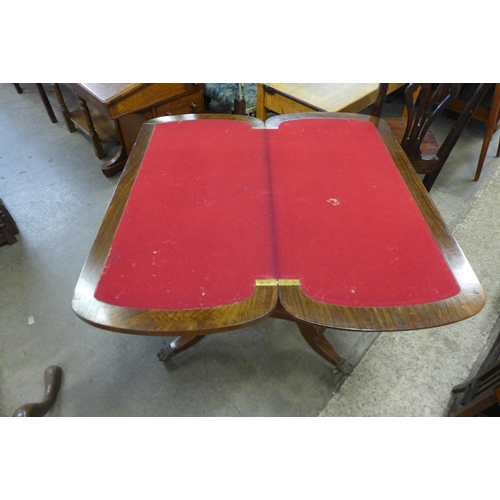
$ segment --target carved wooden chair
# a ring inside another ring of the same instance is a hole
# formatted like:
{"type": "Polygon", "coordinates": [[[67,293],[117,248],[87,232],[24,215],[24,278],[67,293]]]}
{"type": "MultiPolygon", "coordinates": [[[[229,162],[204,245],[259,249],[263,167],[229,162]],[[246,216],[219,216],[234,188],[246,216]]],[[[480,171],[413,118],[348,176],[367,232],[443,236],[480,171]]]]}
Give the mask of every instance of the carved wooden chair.
{"type": "MultiPolygon", "coordinates": [[[[442,145],[439,144],[431,128],[435,120],[460,93],[462,84],[456,83],[442,83],[433,85],[429,83],[409,83],[405,90],[405,103],[408,117],[398,118],[384,118],[410,160],[417,173],[424,174],[423,183],[428,192],[431,189],[452,150],[479,104],[492,84],[480,84],[451,128],[442,145]]],[[[371,110],[373,116],[381,116],[389,84],[380,84],[378,96],[371,110]]]]}
{"type": "Polygon", "coordinates": [[[257,96],[257,83],[205,83],[204,92],[205,102],[205,106],[208,110],[211,100],[215,100],[227,108],[231,109],[234,114],[249,115],[256,112],[257,96]]]}

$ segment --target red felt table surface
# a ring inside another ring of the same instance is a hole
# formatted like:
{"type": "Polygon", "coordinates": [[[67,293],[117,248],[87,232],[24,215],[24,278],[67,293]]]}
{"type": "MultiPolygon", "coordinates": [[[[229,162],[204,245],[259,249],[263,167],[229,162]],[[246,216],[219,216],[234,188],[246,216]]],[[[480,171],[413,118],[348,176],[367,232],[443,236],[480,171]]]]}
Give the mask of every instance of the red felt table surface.
{"type": "Polygon", "coordinates": [[[278,129],[267,131],[275,223],[275,241],[280,279],[300,279],[302,289],[309,297],[318,301],[339,305],[363,307],[383,307],[420,304],[437,301],[456,295],[459,288],[398,170],[372,123],[355,120],[321,119],[284,121],[278,129]]]}
{"type": "Polygon", "coordinates": [[[210,307],[238,302],[249,298],[254,291],[256,278],[267,279],[275,276],[272,252],[268,180],[265,149],[261,134],[243,122],[200,120],[162,124],[156,126],[113,241],[112,246],[95,294],[98,300],[126,307],[173,310],[210,307]]]}
{"type": "Polygon", "coordinates": [[[458,286],[385,146],[372,123],[354,120],[308,119],[283,122],[277,130],[253,129],[244,122],[217,120],[180,121],[156,125],[115,237],[95,294],[98,300],[120,306],[150,309],[194,309],[235,303],[249,298],[255,289],[255,279],[299,279],[303,291],[312,299],[338,305],[373,307],[420,304],[448,298],[458,293],[458,286]]]}

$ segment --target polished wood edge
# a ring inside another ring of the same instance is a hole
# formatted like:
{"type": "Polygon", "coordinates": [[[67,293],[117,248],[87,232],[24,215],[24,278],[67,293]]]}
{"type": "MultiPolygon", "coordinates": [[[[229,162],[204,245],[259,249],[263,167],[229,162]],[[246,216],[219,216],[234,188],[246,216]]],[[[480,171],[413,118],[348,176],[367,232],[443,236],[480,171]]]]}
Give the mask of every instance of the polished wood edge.
{"type": "Polygon", "coordinates": [[[195,114],[190,114],[166,116],[152,119],[147,122],[154,125],[159,124],[173,122],[197,120],[228,120],[245,122],[252,126],[252,128],[266,128],[265,123],[261,120],[251,116],[243,115],[208,113],[197,113],[195,114]]]}
{"type": "Polygon", "coordinates": [[[86,289],[82,281],[76,289],[72,303],[73,310],[79,318],[96,327],[116,332],[158,336],[188,334],[202,335],[234,330],[250,326],[270,316],[276,307],[278,300],[278,287],[257,287],[251,297],[238,303],[198,309],[170,310],[136,309],[110,305],[95,299],[92,288],[86,289]]]}
{"type": "MultiPolygon", "coordinates": [[[[143,125],[109,205],[76,285],[72,303],[73,310],[81,319],[94,326],[109,330],[129,333],[155,335],[177,334],[196,331],[202,334],[232,330],[248,326],[270,315],[276,306],[278,299],[278,286],[258,286],[251,297],[238,303],[210,308],[171,311],[128,308],[111,305],[95,299],[94,294],[113,240],[155,126],[160,123],[175,122],[185,119],[199,119],[197,115],[185,115],[180,117],[173,116],[150,120],[143,125]]],[[[247,117],[235,117],[228,115],[229,119],[243,121],[260,126],[261,121],[247,117]]],[[[202,115],[202,119],[216,119],[221,115],[202,115]]]]}
{"type": "Polygon", "coordinates": [[[322,303],[310,299],[297,287],[280,287],[279,294],[284,308],[291,314],[301,320],[333,328],[372,331],[406,330],[435,327],[453,323],[475,315],[483,308],[486,301],[486,294],[460,247],[454,238],[424,186],[388,125],[383,120],[372,116],[347,113],[300,113],[293,115],[281,115],[270,118],[266,123],[268,128],[278,128],[281,122],[300,119],[344,118],[370,122],[374,124],[390,154],[452,272],[460,288],[460,292],[456,296],[437,302],[412,306],[376,308],[365,308],[341,306],[322,303]]]}
{"type": "Polygon", "coordinates": [[[368,115],[363,115],[355,113],[331,112],[304,112],[302,113],[294,113],[282,115],[277,115],[267,119],[265,125],[267,129],[274,129],[279,128],[280,124],[288,121],[310,119],[329,119],[333,118],[354,120],[361,121],[370,121],[379,120],[368,115]]]}
{"type": "Polygon", "coordinates": [[[414,330],[442,326],[466,319],[478,313],[483,307],[485,303],[485,294],[480,290],[463,290],[457,295],[451,298],[436,302],[410,306],[388,307],[356,307],[340,306],[318,302],[306,296],[300,287],[280,287],[279,292],[280,301],[286,311],[298,320],[330,328],[360,331],[393,331],[414,330]]]}

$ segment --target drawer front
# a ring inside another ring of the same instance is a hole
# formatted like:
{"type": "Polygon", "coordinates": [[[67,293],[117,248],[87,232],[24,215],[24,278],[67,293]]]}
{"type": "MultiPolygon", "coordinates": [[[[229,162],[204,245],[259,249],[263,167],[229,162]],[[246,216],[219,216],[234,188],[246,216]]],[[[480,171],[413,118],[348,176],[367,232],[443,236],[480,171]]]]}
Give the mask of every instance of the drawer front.
{"type": "Polygon", "coordinates": [[[295,101],[291,98],[284,96],[276,92],[273,94],[265,93],[265,107],[269,110],[279,114],[285,114],[318,111],[318,109],[314,107],[310,107],[300,102],[295,101]]]}
{"type": "Polygon", "coordinates": [[[143,84],[136,90],[116,100],[108,106],[108,113],[113,118],[135,112],[139,112],[149,107],[153,106],[158,102],[184,94],[186,90],[184,83],[155,83],[153,84],[143,84]]]}
{"type": "Polygon", "coordinates": [[[177,99],[156,107],[156,117],[174,115],[197,113],[202,113],[204,105],[203,95],[203,91],[200,91],[177,99]]]}

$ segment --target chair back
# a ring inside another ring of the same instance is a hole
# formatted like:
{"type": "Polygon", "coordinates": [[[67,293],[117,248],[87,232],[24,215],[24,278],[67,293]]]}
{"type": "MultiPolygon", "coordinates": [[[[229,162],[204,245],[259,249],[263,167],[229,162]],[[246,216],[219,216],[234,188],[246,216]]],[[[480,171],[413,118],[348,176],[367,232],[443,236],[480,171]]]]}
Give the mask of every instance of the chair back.
{"type": "MultiPolygon", "coordinates": [[[[404,98],[407,112],[406,125],[402,137],[398,137],[402,147],[417,172],[425,174],[424,184],[429,191],[452,150],[472,116],[492,84],[479,84],[475,92],[469,100],[465,108],[449,131],[444,141],[430,157],[422,147],[424,142],[431,130],[432,125],[436,119],[458,96],[463,85],[459,83],[441,83],[437,84],[423,83],[409,83],[404,92],[404,98]]],[[[381,117],[387,92],[388,84],[380,84],[377,98],[371,110],[373,116],[381,117]]]]}

